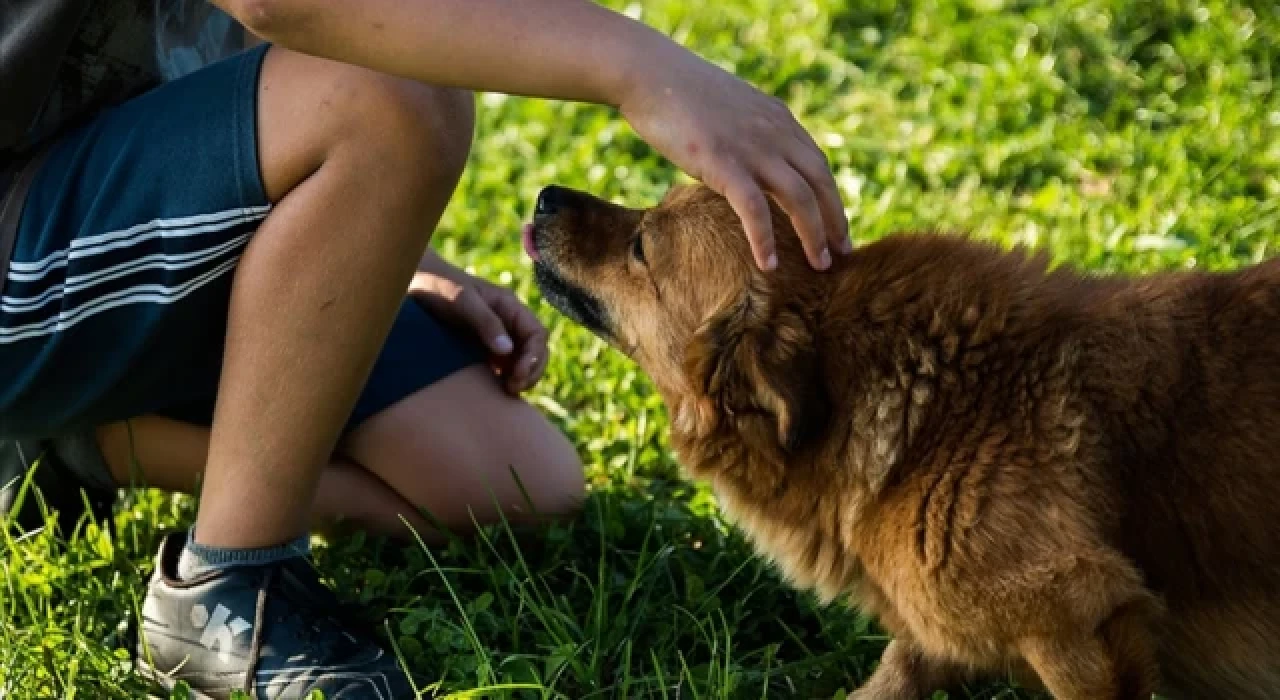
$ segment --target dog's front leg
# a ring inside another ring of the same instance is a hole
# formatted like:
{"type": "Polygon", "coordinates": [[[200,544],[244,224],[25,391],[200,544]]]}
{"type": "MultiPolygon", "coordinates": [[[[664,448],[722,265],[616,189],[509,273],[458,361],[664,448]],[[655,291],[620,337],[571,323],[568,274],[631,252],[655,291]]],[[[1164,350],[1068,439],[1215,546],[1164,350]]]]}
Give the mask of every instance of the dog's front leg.
{"type": "Polygon", "coordinates": [[[849,695],[847,700],[926,700],[939,690],[949,690],[972,679],[972,674],[966,669],[957,664],[930,658],[910,640],[900,637],[893,640],[886,648],[875,671],[863,686],[849,695]]]}
{"type": "Polygon", "coordinates": [[[1159,686],[1159,672],[1152,639],[1148,635],[1144,617],[1133,608],[1121,608],[1094,633],[1047,638],[1039,637],[1025,640],[1018,646],[1024,658],[1056,700],[1149,700],[1159,686]]]}

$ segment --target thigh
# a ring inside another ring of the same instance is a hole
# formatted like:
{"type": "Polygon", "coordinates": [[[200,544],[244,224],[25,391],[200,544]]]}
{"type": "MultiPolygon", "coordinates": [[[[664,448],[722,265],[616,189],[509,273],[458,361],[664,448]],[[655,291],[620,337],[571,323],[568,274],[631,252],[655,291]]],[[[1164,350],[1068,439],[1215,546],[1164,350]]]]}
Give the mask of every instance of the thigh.
{"type": "Polygon", "coordinates": [[[77,430],[158,410],[170,403],[213,393],[213,371],[219,366],[232,275],[247,241],[269,209],[257,164],[256,117],[257,82],[264,49],[235,56],[111,109],[55,141],[27,196],[0,307],[0,436],[43,436],[77,430]]]}

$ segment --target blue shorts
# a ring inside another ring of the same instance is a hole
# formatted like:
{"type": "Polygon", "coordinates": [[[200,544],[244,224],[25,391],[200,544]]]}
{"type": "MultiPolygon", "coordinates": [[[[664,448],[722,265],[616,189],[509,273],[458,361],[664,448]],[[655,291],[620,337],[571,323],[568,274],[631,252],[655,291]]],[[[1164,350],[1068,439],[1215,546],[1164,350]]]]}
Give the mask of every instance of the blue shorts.
{"type": "MultiPolygon", "coordinates": [[[[0,309],[0,439],[52,437],[142,415],[157,414],[208,424],[221,368],[232,279],[242,253],[270,209],[258,167],[256,135],[258,77],[267,47],[261,46],[226,59],[139,96],[66,133],[54,143],[26,199],[0,309]]],[[[484,361],[484,350],[474,338],[441,325],[413,301],[406,301],[349,421],[348,429],[410,394],[466,366],[484,361]]]]}

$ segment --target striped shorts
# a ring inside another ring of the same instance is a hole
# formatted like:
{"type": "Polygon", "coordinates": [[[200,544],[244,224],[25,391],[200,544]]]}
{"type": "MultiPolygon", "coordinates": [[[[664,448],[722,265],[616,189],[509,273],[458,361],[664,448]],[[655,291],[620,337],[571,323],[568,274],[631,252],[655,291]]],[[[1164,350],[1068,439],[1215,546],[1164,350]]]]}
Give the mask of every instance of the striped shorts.
{"type": "MultiPolygon", "coordinates": [[[[232,282],[237,263],[262,220],[271,213],[258,166],[256,135],[258,75],[267,46],[238,54],[168,83],[104,113],[65,134],[54,143],[27,196],[0,306],[0,439],[38,439],[68,434],[140,415],[159,414],[199,423],[210,421],[221,367],[232,282]]],[[[348,427],[459,368],[485,359],[475,339],[456,336],[410,300],[405,302],[348,427]]]]}

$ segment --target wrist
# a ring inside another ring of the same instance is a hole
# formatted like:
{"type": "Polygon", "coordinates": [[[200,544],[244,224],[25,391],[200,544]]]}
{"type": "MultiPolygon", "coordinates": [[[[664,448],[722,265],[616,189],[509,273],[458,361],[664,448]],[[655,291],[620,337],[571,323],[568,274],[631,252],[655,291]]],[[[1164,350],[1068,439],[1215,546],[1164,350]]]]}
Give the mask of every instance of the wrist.
{"type": "Polygon", "coordinates": [[[597,69],[589,79],[591,89],[598,97],[597,102],[615,108],[622,108],[656,89],[652,83],[670,70],[679,70],[679,61],[700,59],[660,32],[640,22],[600,8],[613,16],[612,31],[597,32],[593,37],[593,49],[586,52],[597,69]]]}

